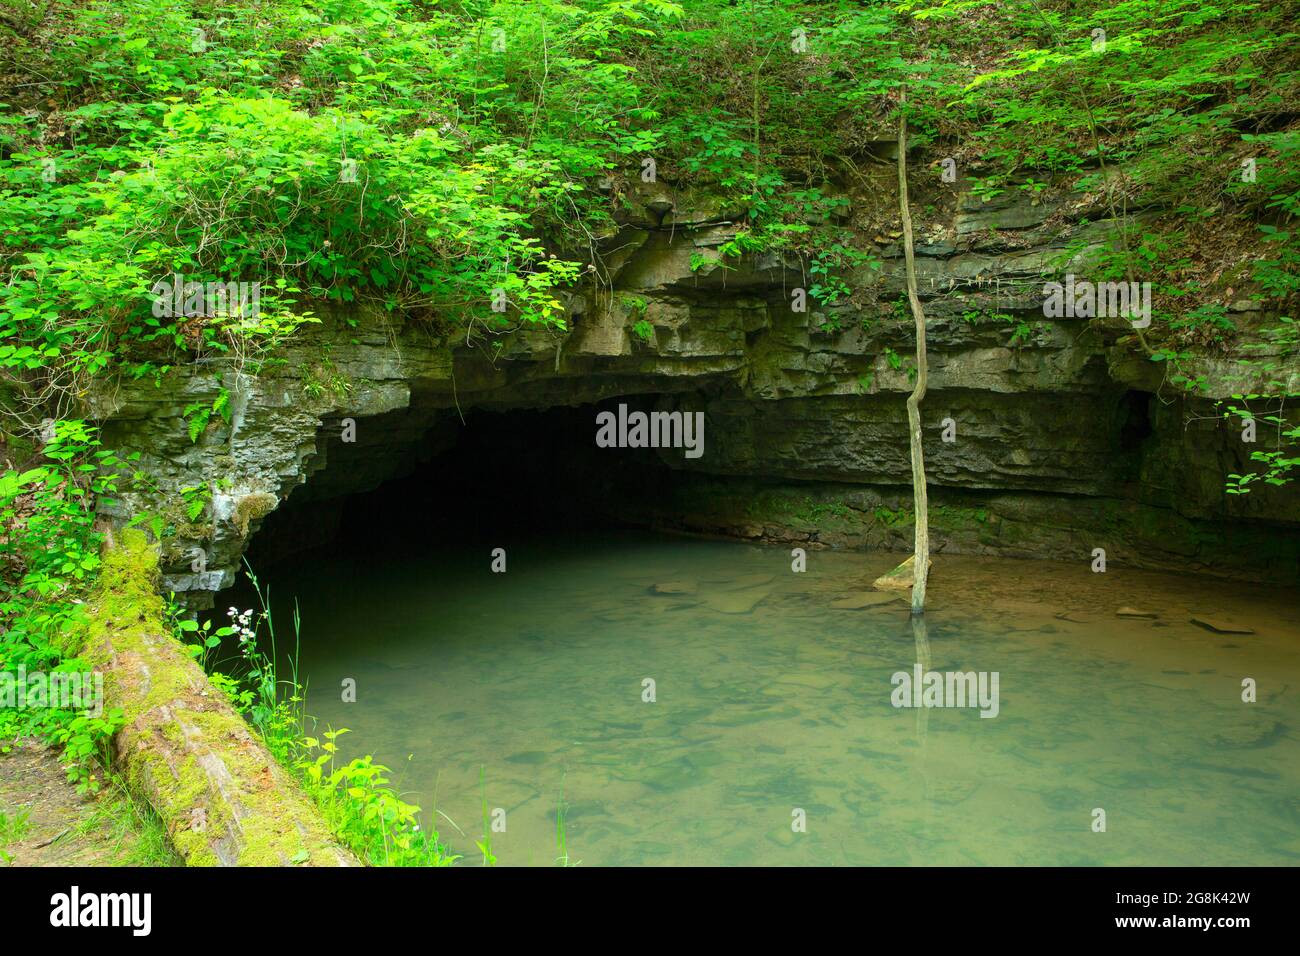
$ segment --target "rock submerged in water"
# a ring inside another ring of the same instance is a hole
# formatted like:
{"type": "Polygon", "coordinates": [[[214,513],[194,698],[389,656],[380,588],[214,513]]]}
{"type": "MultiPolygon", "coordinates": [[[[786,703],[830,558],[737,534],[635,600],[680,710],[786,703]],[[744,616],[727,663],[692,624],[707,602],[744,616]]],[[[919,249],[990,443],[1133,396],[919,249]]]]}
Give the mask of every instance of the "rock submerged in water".
{"type": "Polygon", "coordinates": [[[766,598],[769,592],[766,588],[746,591],[728,591],[710,594],[704,597],[703,604],[712,610],[728,614],[746,614],[752,611],[754,607],[766,598]]]}
{"type": "Polygon", "coordinates": [[[703,583],[703,588],[695,581],[673,580],[656,583],[650,586],[649,592],[654,595],[685,599],[687,603],[676,605],[682,607],[702,605],[712,610],[727,614],[746,614],[769,596],[770,588],[765,586],[773,580],[775,576],[768,574],[756,574],[703,583]]]}
{"type": "Polygon", "coordinates": [[[1154,612],[1132,608],[1133,607],[1123,606],[1117,610],[1116,614],[1120,617],[1138,619],[1155,619],[1159,616],[1154,612]]]}
{"type": "Polygon", "coordinates": [[[899,600],[899,594],[876,591],[877,592],[861,592],[832,602],[830,606],[833,609],[858,610],[870,607],[894,603],[899,600]]]}
{"type": "Polygon", "coordinates": [[[1274,742],[1283,733],[1283,727],[1279,721],[1270,718],[1251,716],[1238,716],[1225,722],[1207,736],[1210,744],[1219,749],[1252,749],[1266,746],[1274,742]]]}
{"type": "MultiPolygon", "coordinates": [[[[914,554],[888,573],[877,578],[873,583],[873,587],[879,590],[904,591],[910,590],[914,583],[915,555],[914,554]]],[[[932,560],[927,560],[927,571],[932,568],[933,564],[932,560]]]]}
{"type": "Polygon", "coordinates": [[[1191,623],[1213,632],[1225,634],[1234,634],[1247,635],[1256,633],[1253,629],[1242,625],[1220,619],[1214,619],[1199,615],[1191,617],[1191,623]]]}
{"type": "Polygon", "coordinates": [[[654,584],[650,589],[652,594],[663,595],[696,594],[697,586],[694,582],[680,581],[671,581],[654,584]]]}
{"type": "Polygon", "coordinates": [[[728,591],[745,590],[762,586],[771,583],[775,576],[771,574],[758,573],[745,575],[734,578],[716,582],[710,582],[713,589],[721,591],[728,591]]]}
{"type": "Polygon", "coordinates": [[[948,778],[935,781],[930,785],[929,798],[941,804],[953,805],[961,803],[970,798],[980,786],[976,781],[948,778]]]}

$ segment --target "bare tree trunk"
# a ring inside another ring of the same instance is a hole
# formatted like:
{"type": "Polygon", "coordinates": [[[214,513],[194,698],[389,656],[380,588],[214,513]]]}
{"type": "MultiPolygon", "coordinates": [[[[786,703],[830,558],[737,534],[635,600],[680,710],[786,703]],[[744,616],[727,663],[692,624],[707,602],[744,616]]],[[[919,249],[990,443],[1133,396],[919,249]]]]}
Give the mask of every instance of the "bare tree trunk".
{"type": "Polygon", "coordinates": [[[908,196],[906,160],[907,145],[906,92],[904,88],[900,101],[898,144],[898,167],[899,199],[902,221],[906,279],[908,298],[916,329],[916,383],[906,403],[908,415],[915,521],[914,552],[914,581],[912,591],[912,615],[923,614],[929,563],[928,504],[919,407],[926,394],[927,382],[927,366],[925,316],[917,292],[912,226],[908,196]]]}

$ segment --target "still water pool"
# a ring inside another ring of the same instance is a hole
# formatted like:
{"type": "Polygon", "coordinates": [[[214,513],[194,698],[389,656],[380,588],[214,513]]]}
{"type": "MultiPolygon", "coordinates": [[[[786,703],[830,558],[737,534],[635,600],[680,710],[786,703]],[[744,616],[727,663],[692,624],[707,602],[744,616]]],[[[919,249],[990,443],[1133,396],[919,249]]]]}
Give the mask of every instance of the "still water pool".
{"type": "Polygon", "coordinates": [[[450,846],[474,863],[481,829],[480,767],[489,809],[504,809],[505,831],[492,836],[502,865],[554,865],[561,801],[570,860],[584,865],[1169,864],[1294,864],[1300,862],[1300,607],[1296,594],[1239,584],[1126,570],[940,555],[935,561],[925,635],[915,633],[903,600],[849,609],[900,556],[810,552],[806,573],[792,573],[789,549],[623,533],[509,544],[506,574],[491,573],[490,543],[385,560],[327,553],[268,574],[279,621],[295,596],[302,613],[301,669],[310,682],[308,708],[322,723],[353,730],[340,741],[389,765],[406,799],[420,804],[450,846]],[[895,708],[892,676],[922,671],[998,673],[998,716],[981,719],[978,708],[895,708]],[[1198,615],[1252,630],[1251,634],[1220,634],[1190,622],[1198,615]],[[357,702],[341,702],[343,679],[356,679],[357,702]],[[1257,703],[1242,702],[1243,678],[1257,682],[1257,703]],[[1119,618],[1126,605],[1156,617],[1119,618]]]}

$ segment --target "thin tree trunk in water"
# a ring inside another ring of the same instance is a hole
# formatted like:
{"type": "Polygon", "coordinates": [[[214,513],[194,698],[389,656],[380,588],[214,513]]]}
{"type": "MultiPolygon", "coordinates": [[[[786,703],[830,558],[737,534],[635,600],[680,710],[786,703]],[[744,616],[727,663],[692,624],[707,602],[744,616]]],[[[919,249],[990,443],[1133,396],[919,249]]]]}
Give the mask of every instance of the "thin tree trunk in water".
{"type": "MultiPolygon", "coordinates": [[[[923,833],[928,833],[933,807],[933,790],[928,758],[928,718],[929,708],[923,706],[916,709],[916,738],[920,753],[919,763],[921,783],[923,833]]],[[[911,623],[914,640],[916,659],[922,678],[931,670],[931,655],[926,620],[923,613],[911,616],[911,623]]]]}
{"type": "Polygon", "coordinates": [[[919,406],[926,393],[927,367],[925,318],[917,291],[912,225],[908,197],[906,159],[907,142],[906,93],[904,88],[900,100],[898,147],[898,172],[900,209],[902,218],[907,294],[916,329],[916,380],[914,388],[906,403],[908,415],[915,521],[914,552],[914,582],[912,590],[912,614],[923,614],[929,565],[928,506],[919,406]]]}

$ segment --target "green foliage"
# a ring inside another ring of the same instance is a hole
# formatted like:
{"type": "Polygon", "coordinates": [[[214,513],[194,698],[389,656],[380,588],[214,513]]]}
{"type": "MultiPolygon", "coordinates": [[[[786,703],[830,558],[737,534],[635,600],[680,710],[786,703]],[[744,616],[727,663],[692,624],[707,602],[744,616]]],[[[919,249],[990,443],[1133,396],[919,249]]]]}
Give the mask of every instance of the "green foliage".
{"type": "MultiPolygon", "coordinates": [[[[1238,428],[1252,422],[1258,437],[1272,437],[1272,447],[1252,450],[1250,459],[1262,466],[1259,470],[1241,474],[1229,473],[1226,485],[1226,493],[1235,495],[1250,494],[1251,485],[1257,482],[1273,486],[1287,485],[1296,478],[1294,472],[1300,471],[1300,427],[1291,411],[1298,396],[1282,379],[1270,377],[1267,383],[1268,392],[1233,395],[1230,402],[1221,404],[1223,417],[1229,421],[1236,419],[1238,428]]],[[[1290,316],[1281,316],[1278,325],[1265,330],[1266,341],[1253,344],[1252,349],[1259,352],[1267,351],[1281,358],[1239,360],[1241,364],[1268,376],[1294,372],[1300,352],[1300,325],[1290,316]]]]}
{"type": "Polygon", "coordinates": [[[565,819],[567,807],[564,797],[563,779],[562,778],[556,809],[556,833],[558,854],[555,861],[561,867],[572,867],[580,865],[581,861],[572,860],[568,852],[567,837],[565,825],[565,819]]]}
{"type": "Polygon", "coordinates": [[[122,361],[138,376],[189,358],[217,356],[256,361],[313,316],[298,300],[370,298],[392,308],[421,311],[443,322],[503,328],[523,324],[563,327],[563,311],[555,290],[576,280],[582,264],[554,251],[586,240],[610,215],[590,185],[625,158],[658,145],[653,111],[641,106],[633,69],[614,55],[681,11],[663,0],[504,2],[447,12],[397,0],[275,0],[251,15],[222,15],[202,4],[113,0],[66,11],[59,45],[23,48],[21,59],[44,100],[0,124],[6,157],[0,160],[0,341],[0,367],[29,389],[60,387],[122,361]],[[198,283],[247,282],[261,287],[257,312],[158,315],[156,283],[175,276],[198,283]],[[42,131],[69,120],[79,131],[72,148],[49,149],[42,131]],[[506,295],[507,313],[489,311],[494,294],[506,295]]]}
{"type": "Polygon", "coordinates": [[[649,302],[642,296],[623,296],[623,304],[629,318],[633,319],[632,332],[641,342],[650,343],[654,337],[654,326],[646,317],[649,302]]]}
{"type": "Polygon", "coordinates": [[[491,824],[489,818],[489,810],[486,795],[485,769],[481,764],[480,769],[480,782],[482,821],[482,838],[475,843],[482,856],[482,865],[486,867],[495,866],[497,859],[492,850],[491,824]]]}
{"type": "MultiPolygon", "coordinates": [[[[89,669],[77,657],[86,616],[86,597],[99,569],[102,534],[94,528],[94,502],[109,499],[128,463],[102,447],[94,429],[79,421],[56,421],[43,450],[43,462],[25,471],[7,470],[0,474],[0,562],[6,586],[0,596],[0,670],[84,673],[89,669]]],[[[84,795],[100,791],[111,738],[123,721],[119,708],[97,713],[48,707],[0,712],[0,740],[34,736],[61,748],[69,781],[84,795]]]]}
{"type": "Polygon", "coordinates": [[[221,388],[216,398],[210,403],[202,401],[188,404],[182,413],[187,422],[187,431],[191,442],[197,442],[199,437],[205,433],[214,413],[227,423],[231,421],[230,396],[226,388],[221,388]]]}
{"type": "Polygon", "coordinates": [[[873,510],[873,516],[877,522],[888,528],[893,528],[912,524],[914,520],[914,514],[911,509],[904,507],[897,509],[892,509],[881,507],[873,510]]]}
{"type": "Polygon", "coordinates": [[[69,782],[75,784],[79,794],[97,793],[102,785],[95,770],[109,764],[111,740],[114,733],[123,726],[125,719],[121,709],[117,707],[98,717],[83,713],[52,722],[46,737],[52,742],[62,746],[69,782]]]}
{"type": "Polygon", "coordinates": [[[230,694],[238,694],[238,683],[212,670],[212,655],[221,646],[223,639],[235,634],[237,629],[231,625],[215,627],[210,619],[200,622],[195,619],[183,616],[181,609],[175,602],[175,594],[170,594],[165,608],[169,625],[188,654],[209,674],[209,678],[230,694]]]}
{"type": "Polygon", "coordinates": [[[853,291],[841,274],[841,270],[854,268],[866,264],[877,270],[881,268],[881,260],[869,253],[840,242],[835,242],[815,253],[809,264],[808,270],[814,281],[808,291],[811,296],[825,305],[834,305],[848,298],[853,291]]]}
{"type": "Polygon", "coordinates": [[[83,599],[98,567],[102,534],[94,528],[95,501],[110,499],[128,463],[103,447],[94,430],[81,421],[60,421],[53,424],[53,434],[42,450],[45,462],[24,471],[8,470],[0,474],[0,560],[8,586],[0,597],[0,622],[4,629],[0,647],[38,666],[57,662],[63,655],[65,635],[75,633],[84,614],[83,599]]]}
{"type": "Polygon", "coordinates": [[[10,843],[21,840],[30,827],[29,819],[30,811],[20,809],[11,813],[0,811],[0,844],[10,843]]]}
{"type": "MultiPolygon", "coordinates": [[[[391,785],[390,769],[369,755],[343,760],[336,740],[350,731],[330,728],[320,734],[305,730],[311,719],[304,712],[305,687],[299,682],[296,670],[297,652],[291,657],[295,670],[286,676],[277,669],[275,625],[266,596],[250,568],[249,577],[260,601],[260,610],[228,609],[229,625],[216,627],[210,619],[200,622],[186,618],[174,604],[168,609],[175,636],[208,671],[210,680],[259,733],[278,762],[288,770],[318,806],[331,829],[340,840],[370,864],[390,866],[448,866],[460,859],[443,847],[436,829],[423,829],[419,821],[421,807],[405,802],[391,785]],[[236,643],[236,654],[229,663],[216,660],[222,645],[232,637],[236,643]],[[271,646],[263,651],[263,640],[271,646]]],[[[293,621],[296,640],[299,622],[296,612],[293,621]]]]}
{"type": "Polygon", "coordinates": [[[961,320],[971,325],[978,325],[982,323],[1004,323],[1011,326],[1012,332],[1007,344],[1014,349],[1029,343],[1035,334],[1045,329],[1045,323],[1038,321],[1030,323],[1026,318],[985,309],[970,309],[961,313],[961,320]]]}
{"type": "Polygon", "coordinates": [[[796,520],[813,525],[821,524],[828,518],[843,520],[852,517],[853,512],[848,506],[841,502],[819,502],[810,497],[804,497],[792,515],[796,520]]]}
{"type": "MultiPolygon", "coordinates": [[[[1021,192],[1037,203],[1067,188],[1108,219],[1108,239],[1082,238],[1061,260],[1085,253],[1096,278],[1152,281],[1156,324],[1137,343],[1173,384],[1194,391],[1209,383],[1191,368],[1207,349],[1230,353],[1268,379],[1258,393],[1234,397],[1222,414],[1266,427],[1272,441],[1251,455],[1258,470],[1228,477],[1232,495],[1293,480],[1298,435],[1289,408],[1300,285],[1300,135],[1293,118],[1300,91],[1300,51],[1293,8],[1251,0],[942,0],[787,2],[776,0],[485,0],[446,4],[402,0],[93,0],[46,6],[49,36],[4,33],[0,122],[0,387],[24,406],[64,419],[96,374],[162,377],[178,364],[211,360],[256,373],[324,304],[372,303],[478,340],[517,328],[564,329],[564,293],[596,275],[601,240],[615,234],[643,157],[653,156],[665,181],[715,201],[739,226],[712,254],[692,253],[693,272],[771,252],[802,263],[831,333],[861,294],[853,278],[881,265],[858,222],[858,198],[881,192],[869,173],[896,128],[903,86],[914,147],[953,152],[972,195],[988,204],[1021,192]],[[255,309],[223,299],[180,311],[159,308],[166,282],[246,285],[257,290],[255,309]],[[1245,293],[1267,299],[1280,324],[1263,332],[1238,327],[1226,305],[1245,293]],[[1174,209],[1178,214],[1135,226],[1133,210],[1174,209]]],[[[0,664],[67,665],[100,557],[93,515],[131,471],[82,422],[60,420],[38,463],[0,475],[0,664]]],[[[335,736],[304,736],[296,676],[284,681],[253,638],[241,642],[237,677],[215,677],[369,860],[448,860],[370,758],[336,763],[335,736]]],[[[46,724],[79,766],[92,766],[109,726],[68,715],[46,724]]],[[[247,626],[175,621],[204,665],[247,626]]],[[[226,390],[183,408],[191,442],[232,413],[226,390]]],[[[209,510],[210,489],[192,486],[175,514],[136,516],[158,535],[209,510]]],[[[352,388],[326,359],[302,376],[309,399],[352,388]]],[[[973,312],[962,318],[1007,324],[1013,349],[1031,342],[1040,325],[1013,315],[973,312]]],[[[631,334],[651,343],[655,328],[634,302],[631,334]]],[[[888,368],[917,372],[890,348],[888,368]]]]}
{"type": "Polygon", "coordinates": [[[348,730],[326,730],[320,738],[306,735],[276,756],[292,760],[291,766],[310,795],[314,797],[332,829],[344,843],[372,864],[390,866],[450,866],[460,858],[442,848],[437,832],[423,830],[418,822],[420,807],[402,801],[390,785],[389,768],[377,763],[368,755],[343,762],[338,756],[337,738],[348,730]]]}
{"type": "Polygon", "coordinates": [[[207,484],[188,486],[181,489],[181,493],[184,503],[186,517],[190,522],[194,522],[206,511],[211,499],[211,493],[207,484]]]}
{"type": "Polygon", "coordinates": [[[1291,230],[1284,230],[1272,225],[1266,224],[1258,226],[1265,242],[1269,244],[1271,255],[1254,263],[1254,276],[1266,294],[1277,299],[1293,301],[1300,297],[1300,235],[1291,230]]]}
{"type": "Polygon", "coordinates": [[[0,864],[8,866],[13,862],[14,856],[6,850],[6,844],[11,844],[22,839],[30,827],[29,819],[30,813],[25,810],[19,810],[11,814],[0,810],[0,864]]]}
{"type": "Polygon", "coordinates": [[[1170,321],[1170,328],[1176,330],[1189,330],[1194,333],[1199,333],[1201,339],[1216,342],[1223,342],[1227,336],[1236,331],[1236,325],[1230,317],[1225,306],[1214,302],[1206,302],[1192,308],[1181,316],[1170,321]]]}
{"type": "MultiPolygon", "coordinates": [[[[1081,189],[1104,185],[1110,204],[1229,197],[1244,210],[1294,217],[1300,191],[1295,130],[1241,132],[1257,113],[1276,113],[1298,89],[1293,24],[1268,4],[1091,0],[1070,5],[929,0],[893,4],[626,0],[512,0],[440,6],[393,0],[270,0],[253,17],[221,15],[204,4],[100,0],[66,12],[58,46],[21,45],[14,59],[33,79],[19,110],[0,127],[8,146],[0,209],[0,366],[26,389],[63,387],[119,361],[140,376],[197,356],[261,361],[313,314],[308,302],[371,300],[444,323],[492,333],[526,324],[563,327],[561,291],[586,275],[595,236],[607,233],[639,160],[649,154],[676,184],[728,197],[744,208],[744,228],[720,248],[723,258],[785,249],[807,259],[814,299],[831,306],[853,295],[849,274],[872,254],[855,233],[838,225],[848,202],[831,180],[861,184],[864,156],[896,126],[895,94],[907,83],[913,143],[961,142],[965,181],[986,201],[1012,187],[1038,198],[1056,185],[1044,172],[1078,177],[1081,189]],[[158,316],[151,310],[154,282],[176,274],[197,282],[257,282],[262,290],[257,315],[158,316]],[[1233,179],[1235,151],[1256,154],[1260,179],[1251,189],[1233,179]],[[65,121],[78,130],[70,144],[46,134],[65,121]],[[1098,23],[1106,25],[1103,47],[1090,40],[1098,23]],[[1124,164],[1122,183],[1105,170],[1124,164]]],[[[1297,273],[1293,231],[1273,221],[1277,254],[1256,264],[1258,281],[1274,295],[1297,273]]],[[[211,414],[196,406],[186,414],[196,438],[211,414]]],[[[1124,239],[1125,272],[1145,264],[1124,239]]]]}

